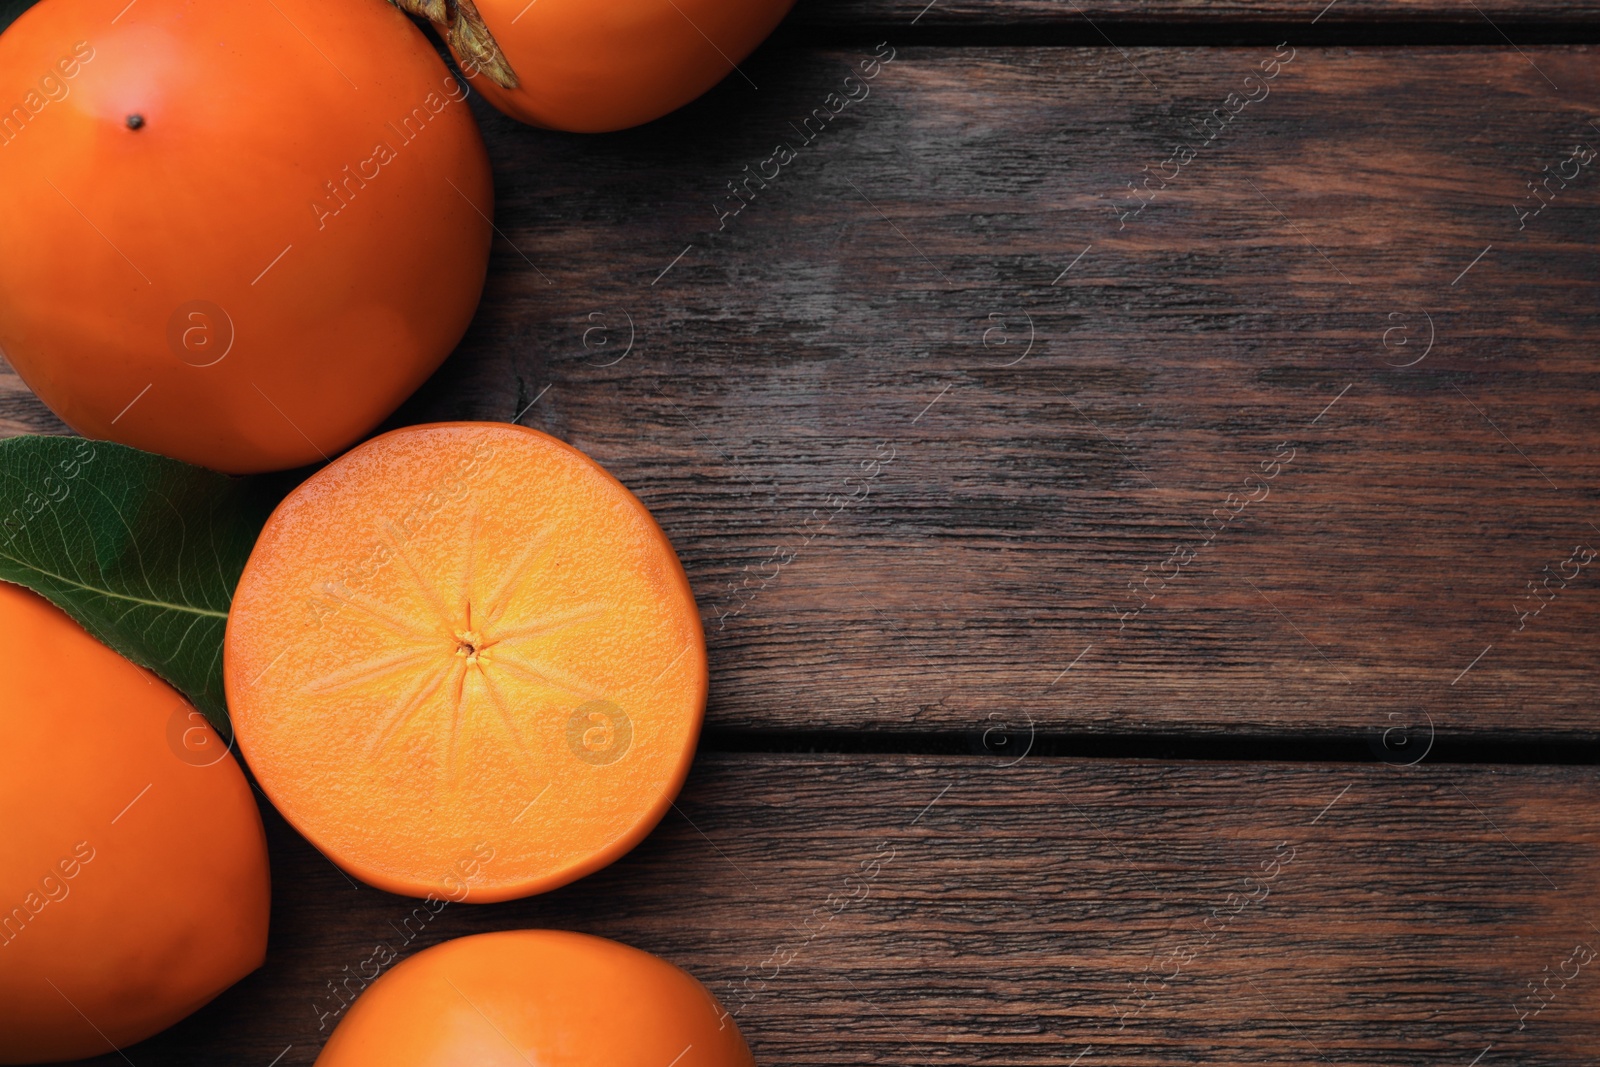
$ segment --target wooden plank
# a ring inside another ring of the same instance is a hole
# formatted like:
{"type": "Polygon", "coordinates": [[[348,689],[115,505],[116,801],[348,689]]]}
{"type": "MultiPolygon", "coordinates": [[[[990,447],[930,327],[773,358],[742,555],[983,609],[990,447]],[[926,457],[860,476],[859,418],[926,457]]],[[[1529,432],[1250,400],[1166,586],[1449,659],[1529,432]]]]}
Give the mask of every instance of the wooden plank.
{"type": "MultiPolygon", "coordinates": [[[[1600,410],[1596,163],[1568,164],[1573,144],[1595,145],[1596,49],[1287,49],[1093,49],[901,48],[870,82],[843,81],[871,50],[763,52],[738,80],[663,123],[589,139],[524,129],[480,107],[496,166],[500,241],[483,307],[459,353],[396,419],[521,418],[596,455],[653,508],[684,557],[707,621],[714,671],[710,723],[719,729],[974,730],[1000,715],[1054,733],[1374,734],[1399,722],[1456,733],[1595,739],[1593,639],[1600,617],[1600,575],[1581,559],[1600,543],[1594,427],[1600,410]],[[1564,166],[1578,173],[1536,216],[1526,183],[1564,166]],[[849,86],[871,94],[807,135],[799,123],[849,86]],[[729,182],[777,165],[779,176],[734,198],[729,182]],[[1208,142],[1201,119],[1237,107],[1224,132],[1208,142]],[[1171,179],[1146,208],[1129,185],[1171,179]],[[796,158],[767,164],[782,141],[796,158]]],[[[55,424],[7,377],[0,409],[11,431],[55,424]]]]}
{"type": "Polygon", "coordinates": [[[620,939],[674,959],[724,999],[763,1065],[982,1063],[1055,1065],[1509,1063],[1547,1065],[1592,1063],[1600,968],[1577,946],[1600,947],[1592,884],[1600,872],[1600,787],[1591,768],[1162,763],[1026,759],[1012,766],[971,758],[702,756],[678,807],[643,845],[611,868],[554,894],[491,907],[452,906],[406,925],[418,903],[354,886],[273,817],[274,927],[268,966],[186,1023],[127,1053],[134,1065],[311,1063],[340,1005],[326,990],[384,944],[403,956],[452,936],[530,926],[576,929],[620,939]]]}
{"type": "Polygon", "coordinates": [[[1286,0],[1163,0],[1155,4],[1137,0],[1089,0],[1083,4],[1038,0],[857,0],[801,0],[790,19],[800,26],[834,28],[915,26],[919,28],[1014,26],[1079,28],[1091,22],[1137,27],[1183,24],[1209,28],[1229,23],[1277,24],[1310,32],[1343,25],[1428,24],[1491,28],[1498,24],[1521,27],[1539,24],[1573,25],[1594,22],[1600,15],[1600,5],[1588,0],[1540,0],[1531,4],[1514,0],[1367,0],[1313,0],[1297,3],[1286,0]]]}
{"type": "MultiPolygon", "coordinates": [[[[1098,37],[1095,23],[1129,30],[1181,26],[1210,30],[1231,24],[1305,27],[1306,33],[1355,26],[1380,27],[1402,25],[1491,29],[1497,26],[1525,31],[1542,26],[1580,26],[1600,20],[1600,4],[1592,0],[1479,0],[1315,0],[1306,4],[1279,0],[1090,0],[1077,5],[1050,0],[868,0],[800,0],[786,23],[790,29],[833,31],[909,27],[924,31],[950,28],[1011,27],[1087,29],[1098,37]]],[[[0,0],[0,28],[5,26],[37,0],[0,0]]]]}

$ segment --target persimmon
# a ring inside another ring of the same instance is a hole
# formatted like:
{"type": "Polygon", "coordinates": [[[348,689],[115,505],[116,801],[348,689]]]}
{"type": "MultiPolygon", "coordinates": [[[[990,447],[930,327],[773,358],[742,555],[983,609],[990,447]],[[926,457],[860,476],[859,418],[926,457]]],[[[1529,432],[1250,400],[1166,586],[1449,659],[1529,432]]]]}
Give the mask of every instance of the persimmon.
{"type": "Polygon", "coordinates": [[[684,780],[700,727],[708,680],[702,625],[687,580],[670,544],[643,505],[592,459],[546,434],[502,423],[445,423],[394,430],[353,449],[290,493],[267,521],[237,586],[227,628],[223,666],[229,706],[242,753],[279,811],[334,862],[352,874],[391,893],[494,902],[554,888],[609,863],[636,844],[662,816],[684,780]]]}
{"type": "Polygon", "coordinates": [[[193,1012],[264,962],[268,927],[269,879],[264,831],[251,789],[220,738],[176,691],[99,643],[56,607],[19,586],[0,585],[0,825],[0,1064],[29,1063],[89,1057],[140,1041],[193,1012]]]}
{"type": "Polygon", "coordinates": [[[444,7],[450,14],[441,26],[456,58],[485,98],[506,114],[532,125],[574,132],[608,132],[654,120],[696,99],[728,75],[770,34],[792,7],[791,0],[476,0],[403,0],[401,6],[425,17],[444,7]]]}
{"type": "Polygon", "coordinates": [[[411,19],[377,0],[228,3],[198,0],[49,0],[26,11],[0,38],[0,204],[0,349],[38,396],[75,430],[231,473],[290,468],[335,455],[371,430],[436,369],[463,335],[481,295],[492,236],[492,183],[487,154],[459,82],[411,19]]]}
{"type": "Polygon", "coordinates": [[[464,937],[433,946],[393,966],[358,997],[316,1060],[318,1067],[527,1067],[592,1067],[752,1067],[754,1061],[737,1027],[702,985],[681,969],[649,953],[609,940],[577,933],[545,930],[513,930],[464,937]]]}

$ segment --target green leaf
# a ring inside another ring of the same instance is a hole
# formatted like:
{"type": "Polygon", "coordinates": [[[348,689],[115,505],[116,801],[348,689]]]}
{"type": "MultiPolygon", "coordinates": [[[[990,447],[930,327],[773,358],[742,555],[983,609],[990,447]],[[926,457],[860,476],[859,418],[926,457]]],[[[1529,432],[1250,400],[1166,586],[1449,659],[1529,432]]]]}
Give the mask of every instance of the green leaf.
{"type": "Polygon", "coordinates": [[[225,736],[230,733],[222,677],[223,638],[232,594],[258,533],[282,492],[279,477],[233,478],[121,445],[63,436],[22,436],[0,441],[0,579],[30,587],[58,605],[101,641],[137,664],[150,668],[187,696],[225,736]]]}

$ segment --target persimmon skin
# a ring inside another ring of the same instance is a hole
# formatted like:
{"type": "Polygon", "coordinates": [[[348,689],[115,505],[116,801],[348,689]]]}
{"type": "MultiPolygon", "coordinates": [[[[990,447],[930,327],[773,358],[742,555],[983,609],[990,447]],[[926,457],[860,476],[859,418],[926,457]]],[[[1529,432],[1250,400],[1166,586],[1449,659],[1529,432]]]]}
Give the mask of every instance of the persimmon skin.
{"type": "Polygon", "coordinates": [[[99,643],[56,607],[21,587],[0,583],[0,804],[0,1028],[0,1064],[37,1063],[93,1056],[137,1042],[179,1021],[263,963],[266,948],[270,889],[264,830],[249,785],[221,740],[176,691],[99,643]]]}
{"type": "Polygon", "coordinates": [[[791,0],[540,0],[478,0],[478,9],[521,84],[506,90],[481,73],[474,73],[471,84],[502,112],[531,125],[572,132],[610,132],[650,122],[694,100],[729,75],[770,34],[792,7],[791,0]]]}
{"type": "Polygon", "coordinates": [[[292,468],[338,454],[383,420],[432,373],[461,339],[481,296],[492,235],[492,180],[486,150],[465,99],[468,87],[450,72],[412,21],[388,4],[366,0],[283,0],[248,4],[190,0],[44,0],[0,35],[0,266],[0,349],[27,384],[73,429],[230,473],[292,468]]]}
{"type": "Polygon", "coordinates": [[[514,930],[464,937],[434,946],[397,964],[357,998],[317,1059],[317,1067],[509,1067],[534,1063],[544,1067],[753,1067],[753,1059],[734,1022],[700,983],[676,966],[640,950],[590,935],[550,930],[514,930]]]}

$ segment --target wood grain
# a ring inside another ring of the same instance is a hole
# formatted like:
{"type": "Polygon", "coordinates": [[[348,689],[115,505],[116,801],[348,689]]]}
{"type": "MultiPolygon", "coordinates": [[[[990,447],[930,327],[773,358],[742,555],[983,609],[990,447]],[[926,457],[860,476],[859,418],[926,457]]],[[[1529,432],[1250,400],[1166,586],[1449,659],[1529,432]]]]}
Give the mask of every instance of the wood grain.
{"type": "Polygon", "coordinates": [[[712,636],[715,726],[966,730],[996,714],[1024,717],[1051,731],[1330,732],[1430,719],[1441,730],[1594,737],[1592,643],[1600,602],[1582,577],[1518,631],[1517,597],[1595,536],[1595,363],[1596,183],[1576,182],[1520,232],[1512,207],[1525,182],[1595,132],[1576,103],[1594,90],[1593,50],[1484,51],[1326,50],[1300,54],[1154,204],[1124,224],[1128,188],[1271,52],[1152,50],[1129,58],[1085,49],[914,50],[901,54],[872,90],[719,232],[713,199],[840,82],[857,53],[780,58],[682,119],[600,143],[537,135],[492,119],[505,235],[542,266],[548,285],[507,245],[480,320],[462,353],[404,417],[509,417],[549,385],[524,420],[574,441],[609,465],[655,509],[687,561],[712,636]],[[1288,442],[1295,457],[1262,499],[1211,536],[1206,521],[1288,442]],[[1128,585],[1161,571],[1179,545],[1196,557],[1143,612],[1128,585]],[[632,351],[610,364],[631,321],[632,351]]]}
{"type": "MultiPolygon", "coordinates": [[[[683,556],[707,621],[714,673],[709,723],[715,728],[974,731],[1000,715],[1054,733],[1374,734],[1401,721],[1451,734],[1595,739],[1593,638],[1600,616],[1600,573],[1565,561],[1600,543],[1596,452],[1600,180],[1590,163],[1520,230],[1514,204],[1534,205],[1525,185],[1600,136],[1584,103],[1596,98],[1596,49],[1301,49],[1210,144],[1197,124],[1273,57],[1272,49],[1109,50],[1040,48],[900,49],[855,103],[805,143],[796,128],[859,65],[867,51],[773,51],[705,100],[644,130],[588,139],[526,129],[480,107],[496,168],[500,241],[482,308],[461,350],[395,421],[514,417],[577,444],[616,472],[655,512],[683,556]],[[798,153],[735,217],[727,183],[762,166],[780,140],[798,153]],[[1137,215],[1128,183],[1176,168],[1179,176],[1137,215]],[[1186,166],[1168,162],[1179,142],[1200,147],[1186,166]]],[[[5,430],[59,428],[9,375],[0,387],[5,430]]]]}
{"type": "MultiPolygon", "coordinates": [[[[1342,0],[1296,3],[1286,0],[1086,0],[1082,3],[1063,3],[1053,0],[868,0],[799,0],[787,21],[787,28],[835,34],[897,26],[937,30],[949,28],[1057,28],[1088,29],[1101,44],[1097,23],[1127,30],[1164,27],[1173,28],[1220,29],[1230,24],[1281,24],[1316,28],[1367,27],[1381,37],[1387,27],[1401,25],[1490,29],[1499,26],[1524,32],[1540,27],[1591,27],[1600,17],[1600,4],[1590,0],[1387,0],[1342,0]]],[[[0,0],[1,29],[37,0],[0,0]]]]}
{"type": "Polygon", "coordinates": [[[1082,3],[1065,3],[1052,0],[925,0],[799,0],[790,20],[801,25],[831,28],[909,26],[931,27],[1077,27],[1096,22],[1139,26],[1182,25],[1213,27],[1228,23],[1269,23],[1299,26],[1367,25],[1380,30],[1386,24],[1413,23],[1472,26],[1593,23],[1600,14],[1600,6],[1588,0],[1538,0],[1531,2],[1508,0],[1348,0],[1296,2],[1289,0],[1175,0],[1086,0],[1082,3]]]}
{"type": "MultiPolygon", "coordinates": [[[[1600,567],[1560,573],[1600,540],[1596,453],[1600,160],[1582,167],[1535,216],[1526,186],[1599,137],[1595,47],[1529,47],[1523,35],[1591,34],[1600,3],[1548,0],[1313,1],[801,0],[787,33],[701,102],[643,130],[586,139],[520,128],[475,101],[496,168],[500,238],[482,310],[458,354],[392,421],[515,417],[585,448],[642,496],[680,549],[705,615],[714,673],[708,726],[749,746],[776,730],[858,749],[953,738],[985,743],[998,757],[706,753],[657,833],[612,868],[542,898],[418,917],[417,903],[353,884],[265,807],[276,892],[268,965],[182,1025],[93,1067],[309,1066],[339,1005],[328,990],[383,943],[407,954],[455,936],[531,925],[590,931],[666,955],[724,998],[764,1067],[846,1064],[1592,1064],[1600,972],[1574,946],[1600,946],[1600,785],[1591,767],[1437,764],[1424,758],[1433,740],[1600,742],[1592,639],[1600,620],[1600,567]],[[1117,38],[1229,32],[1280,26],[1291,43],[1333,30],[1505,34],[1518,48],[1302,48],[1214,140],[1200,125],[1272,57],[1272,48],[1131,47],[1117,38]],[[1270,756],[1277,741],[1367,737],[1372,763],[1044,759],[1108,734],[1182,755],[1185,736],[1270,756]],[[864,98],[809,135],[798,129],[873,49],[791,44],[871,37],[897,49],[864,98]],[[782,143],[796,156],[719,226],[730,190],[782,143]],[[1128,186],[1160,171],[1179,143],[1197,148],[1143,211],[1128,186]],[[1028,47],[1030,33],[1105,47],[1028,47]]],[[[66,431],[9,372],[0,371],[0,433],[66,431]]]]}
{"type": "Polygon", "coordinates": [[[449,906],[402,937],[415,902],[354,886],[273,817],[274,933],[267,966],[186,1023],[126,1053],[134,1065],[310,1065],[329,1029],[318,1030],[319,1012],[337,1008],[326,987],[385,943],[404,954],[455,936],[514,927],[570,928],[616,938],[674,959],[722,998],[764,1066],[886,1064],[1467,1064],[1492,1044],[1482,1064],[1592,1064],[1600,963],[1567,963],[1577,945],[1600,946],[1593,885],[1600,872],[1600,786],[1591,770],[1544,768],[1313,766],[1086,761],[770,756],[702,757],[682,798],[655,834],[617,865],[559,892],[501,906],[449,906]],[[1572,977],[1530,1002],[1527,986],[1563,970],[1572,977]]]}

